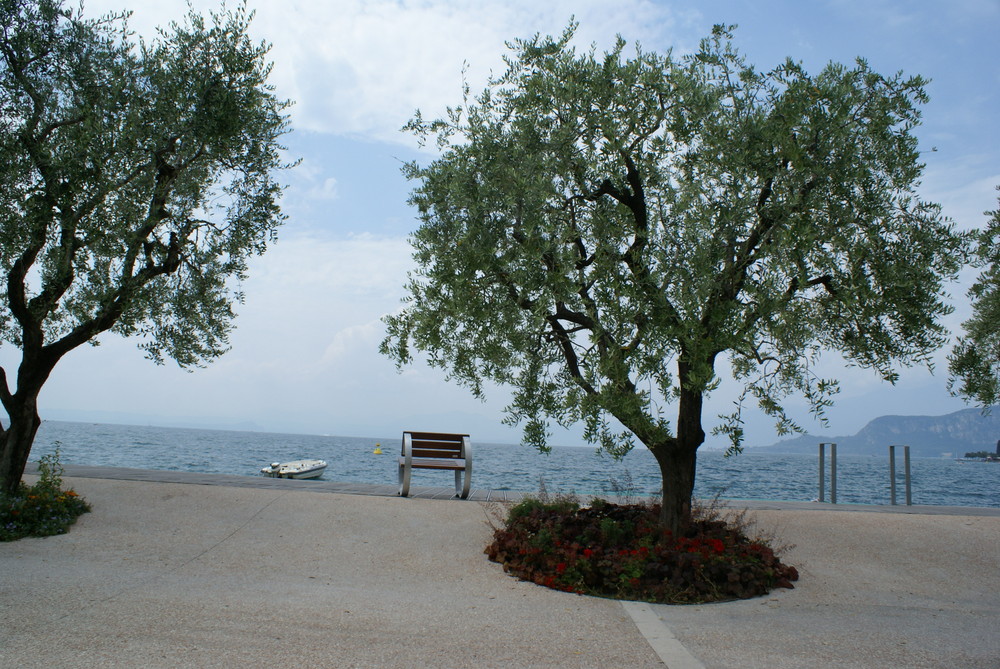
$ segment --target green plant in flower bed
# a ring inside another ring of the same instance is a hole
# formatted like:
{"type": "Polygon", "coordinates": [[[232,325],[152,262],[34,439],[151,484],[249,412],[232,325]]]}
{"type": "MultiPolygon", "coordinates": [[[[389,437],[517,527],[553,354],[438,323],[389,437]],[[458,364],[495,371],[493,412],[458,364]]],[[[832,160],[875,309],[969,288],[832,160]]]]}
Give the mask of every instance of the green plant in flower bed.
{"type": "Polygon", "coordinates": [[[62,475],[64,470],[59,462],[59,448],[55,452],[41,458],[39,464],[39,480],[32,486],[21,483],[13,495],[0,494],[0,541],[11,541],[30,536],[47,536],[66,533],[79,516],[89,511],[92,507],[72,490],[62,490],[62,475]]]}
{"type": "Polygon", "coordinates": [[[494,526],[494,541],[485,549],[489,559],[502,564],[508,573],[547,587],[582,594],[674,604],[721,601],[759,596],[779,587],[790,588],[798,576],[796,568],[782,564],[768,541],[760,537],[748,537],[742,515],[727,521],[716,510],[701,511],[677,537],[658,524],[659,506],[639,504],[617,505],[596,498],[587,508],[566,497],[552,502],[530,498],[511,508],[504,526],[494,526]]]}

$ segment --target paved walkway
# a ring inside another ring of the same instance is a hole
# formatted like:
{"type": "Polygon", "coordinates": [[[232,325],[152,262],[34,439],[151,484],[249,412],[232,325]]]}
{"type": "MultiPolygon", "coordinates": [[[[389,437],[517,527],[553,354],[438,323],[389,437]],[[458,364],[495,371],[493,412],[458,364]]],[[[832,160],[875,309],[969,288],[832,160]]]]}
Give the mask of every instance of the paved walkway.
{"type": "MultiPolygon", "coordinates": [[[[95,506],[67,535],[0,545],[0,667],[267,666],[277,661],[298,666],[573,667],[770,668],[899,666],[998,669],[1000,645],[994,622],[1000,618],[1000,596],[991,579],[1000,558],[1000,509],[752,503],[759,527],[796,546],[783,558],[803,574],[797,588],[742,602],[678,607],[573,596],[514,580],[481,555],[489,534],[485,513],[492,505],[451,499],[452,488],[418,489],[418,499],[398,499],[394,487],[169,472],[66,466],[67,481],[95,506]]],[[[478,490],[475,499],[492,501],[517,495],[478,490]]]]}
{"type": "MultiPolygon", "coordinates": [[[[292,490],[389,497],[397,497],[398,485],[357,483],[327,480],[298,480],[180,471],[74,465],[64,465],[65,475],[70,477],[136,481],[167,482],[188,484],[292,490]]],[[[870,512],[918,515],[1000,516],[1000,508],[979,507],[831,504],[827,503],[756,500],[733,500],[726,503],[737,508],[745,508],[757,511],[809,511],[824,510],[836,512],[870,512]]],[[[509,490],[494,490],[472,487],[468,501],[485,502],[518,502],[526,495],[522,492],[509,490]]],[[[431,487],[411,486],[410,497],[417,499],[453,499],[454,487],[431,487]]],[[[25,473],[33,474],[38,472],[34,463],[30,463],[25,473]]]]}
{"type": "MultiPolygon", "coordinates": [[[[264,489],[291,490],[388,497],[397,497],[399,485],[380,485],[334,481],[321,479],[299,480],[258,476],[244,476],[178,471],[103,467],[76,465],[64,465],[65,476],[72,477],[205,485],[215,485],[264,489]]],[[[468,500],[480,502],[497,502],[518,501],[524,496],[521,492],[471,488],[468,500]]],[[[410,497],[418,499],[451,499],[455,496],[454,487],[429,487],[411,486],[410,497]]],[[[27,473],[36,473],[37,469],[32,462],[27,469],[27,473]]]]}

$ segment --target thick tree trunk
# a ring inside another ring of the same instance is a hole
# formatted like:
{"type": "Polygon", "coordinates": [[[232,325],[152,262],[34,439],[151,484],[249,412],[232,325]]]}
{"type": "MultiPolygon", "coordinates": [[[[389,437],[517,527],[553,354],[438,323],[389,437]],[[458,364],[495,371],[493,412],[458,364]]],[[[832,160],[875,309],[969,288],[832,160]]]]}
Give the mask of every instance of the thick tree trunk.
{"type": "Polygon", "coordinates": [[[676,535],[691,519],[692,500],[696,473],[697,450],[704,441],[706,436],[702,426],[703,394],[701,390],[691,390],[687,382],[692,368],[684,362],[679,362],[679,376],[681,380],[676,437],[671,441],[651,449],[660,467],[663,484],[661,514],[661,524],[676,535]]]}
{"type": "Polygon", "coordinates": [[[680,444],[676,443],[669,446],[659,448],[653,451],[660,468],[663,487],[662,492],[660,520],[664,528],[670,530],[676,536],[691,519],[691,505],[695,480],[697,448],[683,448],[680,444]]]}
{"type": "MultiPolygon", "coordinates": [[[[16,490],[22,478],[41,419],[38,414],[38,397],[44,384],[61,356],[61,354],[51,349],[42,349],[37,346],[26,346],[22,351],[22,360],[18,369],[16,390],[11,394],[8,386],[6,373],[0,367],[0,398],[10,420],[6,430],[0,430],[0,490],[9,493],[16,490]]],[[[41,341],[40,332],[33,337],[24,336],[26,340],[41,341]]]]}
{"type": "Polygon", "coordinates": [[[7,408],[10,421],[7,429],[0,432],[0,488],[5,493],[13,493],[17,488],[22,478],[30,453],[34,439],[41,422],[37,412],[37,397],[17,398],[7,408]]]}

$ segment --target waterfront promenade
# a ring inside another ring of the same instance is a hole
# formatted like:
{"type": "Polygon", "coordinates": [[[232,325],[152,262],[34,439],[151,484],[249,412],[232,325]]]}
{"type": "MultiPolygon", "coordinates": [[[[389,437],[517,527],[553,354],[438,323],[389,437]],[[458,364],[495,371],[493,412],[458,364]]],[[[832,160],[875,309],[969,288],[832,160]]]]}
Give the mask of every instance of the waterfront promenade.
{"type": "Polygon", "coordinates": [[[1000,509],[917,507],[854,507],[813,504],[751,503],[759,523],[795,547],[783,558],[802,572],[798,587],[748,601],[680,607],[627,603],[560,593],[511,578],[481,554],[490,534],[486,513],[502,493],[476,491],[477,502],[446,499],[449,489],[419,489],[419,498],[395,498],[395,486],[366,486],[142,470],[67,467],[66,482],[95,506],[64,536],[0,543],[0,667],[263,667],[279,663],[303,667],[703,667],[999,667],[1000,645],[993,621],[1000,619],[1000,594],[993,577],[1000,554],[1000,509]]]}

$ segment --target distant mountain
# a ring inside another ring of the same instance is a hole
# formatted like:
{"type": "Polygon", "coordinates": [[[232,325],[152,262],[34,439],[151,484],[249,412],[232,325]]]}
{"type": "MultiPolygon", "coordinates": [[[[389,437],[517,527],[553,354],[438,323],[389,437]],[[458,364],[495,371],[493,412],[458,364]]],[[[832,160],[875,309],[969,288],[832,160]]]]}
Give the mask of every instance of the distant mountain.
{"type": "MultiPolygon", "coordinates": [[[[839,454],[887,455],[889,445],[909,445],[912,457],[940,457],[947,454],[961,458],[966,452],[983,451],[996,452],[1000,435],[1000,410],[993,410],[989,415],[983,415],[980,409],[966,409],[942,416],[885,416],[874,419],[854,436],[824,436],[802,435],[767,446],[756,447],[752,450],[771,452],[798,453],[816,450],[820,442],[836,442],[839,454]]],[[[902,453],[897,448],[897,453],[900,458],[902,453]]]]}

